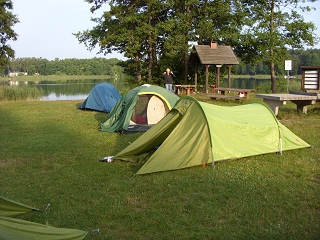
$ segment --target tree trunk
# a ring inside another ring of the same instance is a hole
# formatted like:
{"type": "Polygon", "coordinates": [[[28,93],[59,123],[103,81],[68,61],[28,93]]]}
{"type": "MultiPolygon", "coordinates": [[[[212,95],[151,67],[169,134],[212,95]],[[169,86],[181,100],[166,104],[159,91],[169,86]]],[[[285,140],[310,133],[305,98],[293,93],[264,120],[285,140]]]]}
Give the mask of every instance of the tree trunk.
{"type": "MultiPolygon", "coordinates": [[[[188,32],[185,32],[184,37],[185,41],[184,45],[185,44],[183,60],[184,67],[183,68],[182,77],[185,83],[187,83],[188,77],[188,64],[189,59],[188,44],[189,36],[188,32]]],[[[190,6],[186,6],[186,11],[189,15],[191,11],[190,9],[190,6]]],[[[190,25],[191,20],[192,19],[188,18],[186,24],[189,25],[190,25]]]]}
{"type": "Polygon", "coordinates": [[[152,65],[153,69],[153,74],[156,73],[158,73],[158,65],[157,56],[156,45],[157,44],[153,43],[153,53],[152,51],[153,59],[153,67],[152,65]]]}
{"type": "MultiPolygon", "coordinates": [[[[149,47],[148,52],[148,56],[149,60],[148,65],[148,83],[151,83],[152,76],[153,62],[154,61],[153,58],[153,48],[154,44],[153,46],[152,36],[152,32],[150,30],[148,37],[148,43],[149,47]]],[[[148,23],[151,28],[152,22],[152,17],[149,17],[149,21],[148,23]]]]}
{"type": "Polygon", "coordinates": [[[141,78],[142,80],[141,73],[141,67],[139,55],[138,53],[135,54],[136,70],[136,74],[139,85],[141,84],[141,78]]]}
{"type": "Polygon", "coordinates": [[[184,65],[182,75],[184,82],[187,83],[188,77],[188,66],[189,56],[188,51],[185,51],[184,56],[184,65]]]}
{"type": "Polygon", "coordinates": [[[276,79],[274,67],[274,64],[271,60],[270,65],[271,81],[271,89],[272,93],[276,93],[276,79]]]}
{"type": "Polygon", "coordinates": [[[151,83],[152,75],[153,61],[154,63],[153,56],[153,48],[152,39],[151,35],[149,35],[148,40],[149,44],[148,61],[149,61],[148,64],[148,83],[151,83]]]}
{"type": "Polygon", "coordinates": [[[274,47],[273,39],[272,35],[273,35],[275,29],[274,10],[275,6],[275,2],[272,0],[271,3],[271,9],[270,26],[270,34],[271,38],[270,49],[270,65],[271,83],[271,89],[272,93],[276,93],[276,80],[274,66],[274,47]]]}

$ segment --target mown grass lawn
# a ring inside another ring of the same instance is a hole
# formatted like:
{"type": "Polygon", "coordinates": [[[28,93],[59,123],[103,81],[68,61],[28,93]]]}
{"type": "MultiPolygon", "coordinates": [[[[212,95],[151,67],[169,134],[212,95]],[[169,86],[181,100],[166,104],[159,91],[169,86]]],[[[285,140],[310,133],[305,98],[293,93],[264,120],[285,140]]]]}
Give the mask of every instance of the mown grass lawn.
{"type": "MultiPolygon", "coordinates": [[[[44,210],[50,202],[47,213],[30,213],[20,217],[32,221],[44,224],[48,222],[51,226],[87,230],[99,228],[100,232],[90,232],[85,239],[320,239],[320,172],[319,168],[320,150],[320,116],[319,105],[311,106],[307,115],[297,114],[293,105],[281,106],[279,113],[279,120],[292,131],[313,147],[285,152],[281,156],[276,153],[217,163],[215,169],[199,167],[132,177],[141,165],[118,161],[111,163],[98,162],[103,157],[115,154],[139,137],[141,133],[122,135],[115,133],[99,132],[97,126],[107,118],[105,113],[78,110],[77,106],[83,101],[55,101],[51,102],[31,101],[18,101],[16,102],[0,102],[0,192],[1,196],[44,210]]],[[[211,103],[224,105],[245,104],[218,100],[211,103]]],[[[203,96],[198,95],[199,99],[210,101],[203,96]]]]}

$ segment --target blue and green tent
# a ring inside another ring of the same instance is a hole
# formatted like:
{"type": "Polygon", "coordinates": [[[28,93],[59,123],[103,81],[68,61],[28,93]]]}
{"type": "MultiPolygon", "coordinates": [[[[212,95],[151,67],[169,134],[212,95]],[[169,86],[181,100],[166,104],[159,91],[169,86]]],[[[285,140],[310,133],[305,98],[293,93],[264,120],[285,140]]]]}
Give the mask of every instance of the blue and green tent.
{"type": "Polygon", "coordinates": [[[124,131],[145,131],[158,122],[169,112],[179,99],[179,97],[172,92],[160,86],[146,84],[135,88],[123,95],[112,109],[105,122],[100,124],[100,130],[105,132],[124,131]]]}

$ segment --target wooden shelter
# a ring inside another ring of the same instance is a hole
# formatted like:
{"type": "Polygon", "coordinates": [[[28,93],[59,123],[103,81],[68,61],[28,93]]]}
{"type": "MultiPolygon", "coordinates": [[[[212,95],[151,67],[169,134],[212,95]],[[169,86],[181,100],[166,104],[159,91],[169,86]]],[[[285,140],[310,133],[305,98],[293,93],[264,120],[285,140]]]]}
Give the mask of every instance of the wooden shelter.
{"type": "Polygon", "coordinates": [[[231,69],[232,65],[240,64],[234,52],[230,46],[219,46],[217,42],[213,41],[208,45],[194,45],[193,50],[191,54],[189,59],[189,63],[195,65],[195,72],[194,70],[195,78],[195,85],[197,85],[197,73],[199,64],[205,65],[206,69],[206,81],[205,92],[208,93],[208,82],[209,70],[208,70],[211,65],[215,65],[217,69],[217,76],[216,87],[219,87],[220,81],[220,68],[224,65],[228,65],[228,86],[230,89],[230,83],[231,69]]]}

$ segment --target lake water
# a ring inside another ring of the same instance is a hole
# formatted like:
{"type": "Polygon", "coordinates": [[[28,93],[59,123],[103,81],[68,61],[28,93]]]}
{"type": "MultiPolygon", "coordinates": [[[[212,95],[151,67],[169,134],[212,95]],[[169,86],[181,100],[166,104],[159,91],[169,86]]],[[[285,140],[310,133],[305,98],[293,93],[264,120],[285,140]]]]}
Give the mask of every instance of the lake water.
{"type": "MultiPolygon", "coordinates": [[[[258,85],[271,82],[270,81],[270,78],[266,79],[257,79],[253,77],[251,78],[239,78],[231,79],[231,88],[251,89],[255,89],[258,85]]],[[[221,84],[220,83],[220,87],[228,87],[228,79],[225,78],[221,84]]]]}
{"type": "MultiPolygon", "coordinates": [[[[69,100],[85,100],[94,86],[102,82],[109,82],[113,85],[120,91],[124,91],[124,86],[122,83],[112,80],[107,81],[102,79],[89,79],[85,80],[77,80],[57,81],[58,82],[51,81],[47,81],[35,82],[31,81],[27,82],[21,81],[10,81],[9,84],[13,87],[35,87],[44,92],[43,96],[38,100],[42,101],[46,101],[69,100]]],[[[6,81],[3,85],[9,85],[6,81]]]]}
{"type": "MultiPolygon", "coordinates": [[[[70,100],[85,100],[88,96],[93,87],[97,84],[101,82],[106,82],[102,79],[91,80],[93,79],[89,79],[87,80],[70,80],[63,82],[44,81],[39,83],[31,82],[16,82],[12,83],[13,87],[32,87],[36,86],[38,88],[43,90],[44,94],[39,100],[44,101],[70,100]]],[[[241,78],[231,79],[231,88],[243,88],[252,89],[256,88],[259,84],[271,81],[269,79],[241,78]]],[[[112,80],[108,81],[115,86],[120,92],[126,90],[124,84],[119,82],[115,82],[112,80]]],[[[228,87],[228,83],[227,79],[224,79],[219,86],[224,87],[228,87]]]]}
{"type": "Polygon", "coordinates": [[[88,96],[88,94],[76,94],[74,95],[62,94],[50,93],[49,95],[42,97],[38,100],[43,101],[48,101],[65,100],[85,100],[88,96]]]}
{"type": "Polygon", "coordinates": [[[45,83],[37,84],[36,87],[41,89],[44,90],[44,96],[39,99],[42,101],[46,101],[67,100],[83,100],[87,98],[89,93],[95,85],[99,83],[95,81],[90,83],[91,82],[82,82],[74,81],[76,82],[60,83],[45,83]]]}

